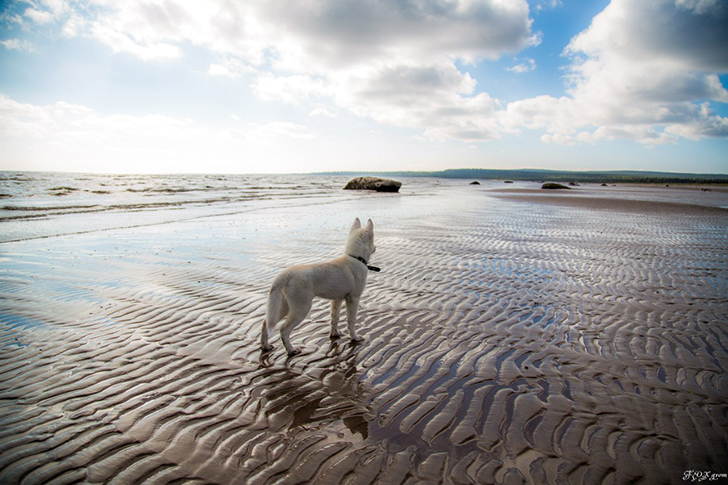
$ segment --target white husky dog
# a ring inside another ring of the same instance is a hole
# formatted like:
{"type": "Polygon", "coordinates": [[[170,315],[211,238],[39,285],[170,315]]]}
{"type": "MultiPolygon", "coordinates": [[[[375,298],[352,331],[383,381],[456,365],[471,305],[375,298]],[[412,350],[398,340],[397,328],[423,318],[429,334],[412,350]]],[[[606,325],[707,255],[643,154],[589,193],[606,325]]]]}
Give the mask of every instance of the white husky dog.
{"type": "Polygon", "coordinates": [[[347,318],[350,337],[353,343],[364,340],[356,335],[355,326],[359,301],[365,288],[368,270],[380,271],[367,263],[376,249],[373,242],[373,223],[369,219],[366,227],[362,228],[358,217],[351,228],[345,248],[344,255],[328,262],[290,267],[281,272],[272,283],[267,304],[267,310],[261,333],[261,344],[264,352],[272,349],[269,339],[277,324],[282,318],[286,318],[280,329],[281,340],[289,355],[295,355],[302,352],[290,344],[290,335],[294,328],[304,320],[310,311],[314,296],[331,300],[331,326],[330,335],[332,339],[340,337],[338,329],[339,314],[342,302],[346,300],[347,318]]]}

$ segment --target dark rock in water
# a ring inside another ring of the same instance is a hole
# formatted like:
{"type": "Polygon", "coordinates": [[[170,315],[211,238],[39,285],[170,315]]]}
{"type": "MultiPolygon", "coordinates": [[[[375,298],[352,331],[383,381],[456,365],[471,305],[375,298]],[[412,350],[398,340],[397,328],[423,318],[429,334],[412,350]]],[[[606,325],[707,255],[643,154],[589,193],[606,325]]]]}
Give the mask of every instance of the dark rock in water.
{"type": "Polygon", "coordinates": [[[469,184],[471,185],[480,185],[480,182],[476,181],[474,181],[469,184]]]}
{"type": "Polygon", "coordinates": [[[580,185],[576,182],[572,182],[574,181],[568,183],[570,184],[568,185],[573,186],[578,186],[580,185]]]}
{"type": "Polygon", "coordinates": [[[570,190],[570,187],[557,183],[544,183],[541,188],[544,189],[566,189],[570,190]]]}
{"type": "Polygon", "coordinates": [[[388,179],[384,179],[375,177],[356,177],[348,182],[344,188],[344,190],[373,190],[379,192],[398,192],[401,186],[401,182],[388,179]]]}
{"type": "Polygon", "coordinates": [[[514,182],[510,180],[505,180],[504,183],[509,184],[513,184],[514,182]]]}
{"type": "Polygon", "coordinates": [[[602,183],[601,185],[602,187],[606,187],[609,185],[605,183],[602,183]]]}

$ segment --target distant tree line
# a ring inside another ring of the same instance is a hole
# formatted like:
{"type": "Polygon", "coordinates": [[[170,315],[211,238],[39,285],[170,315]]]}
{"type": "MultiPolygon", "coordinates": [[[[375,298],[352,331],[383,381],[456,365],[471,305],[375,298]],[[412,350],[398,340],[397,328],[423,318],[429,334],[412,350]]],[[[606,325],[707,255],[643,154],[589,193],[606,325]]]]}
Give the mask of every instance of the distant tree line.
{"type": "Polygon", "coordinates": [[[343,176],[366,175],[385,177],[432,177],[452,179],[494,180],[532,181],[539,182],[544,181],[598,183],[635,183],[658,184],[728,184],[728,174],[701,174],[639,171],[567,171],[532,169],[503,170],[499,169],[450,169],[442,171],[411,171],[389,172],[370,172],[366,173],[354,172],[326,172],[321,175],[339,175],[343,176]]]}

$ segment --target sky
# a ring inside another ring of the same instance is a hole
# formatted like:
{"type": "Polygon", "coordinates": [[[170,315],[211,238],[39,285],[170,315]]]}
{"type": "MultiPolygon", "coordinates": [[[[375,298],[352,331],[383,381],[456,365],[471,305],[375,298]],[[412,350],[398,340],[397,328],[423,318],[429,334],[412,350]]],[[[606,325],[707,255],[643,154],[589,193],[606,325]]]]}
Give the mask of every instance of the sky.
{"type": "Polygon", "coordinates": [[[724,0],[151,0],[25,0],[0,3],[0,170],[24,170],[123,173],[292,173],[330,171],[442,170],[452,168],[540,168],[566,170],[639,170],[728,174],[728,1],[724,0]]]}

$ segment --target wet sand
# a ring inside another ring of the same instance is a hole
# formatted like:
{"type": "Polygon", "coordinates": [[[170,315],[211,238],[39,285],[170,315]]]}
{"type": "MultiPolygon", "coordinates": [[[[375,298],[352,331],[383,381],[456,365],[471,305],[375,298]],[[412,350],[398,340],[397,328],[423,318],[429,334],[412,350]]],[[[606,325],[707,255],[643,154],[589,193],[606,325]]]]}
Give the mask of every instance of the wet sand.
{"type": "Polygon", "coordinates": [[[546,193],[525,186],[505,191],[493,187],[435,187],[423,196],[368,195],[301,206],[270,207],[146,226],[0,243],[0,483],[435,484],[528,483],[577,484],[682,483],[686,470],[728,473],[728,218],[726,192],[716,188],[711,194],[666,190],[582,187],[570,194],[546,193]],[[370,274],[360,310],[361,345],[328,338],[328,304],[320,299],[291,341],[305,352],[289,360],[275,337],[276,351],[262,356],[257,343],[269,285],[277,271],[291,264],[328,259],[341,253],[350,222],[356,216],[374,219],[377,250],[372,262],[383,270],[370,274]]]}

